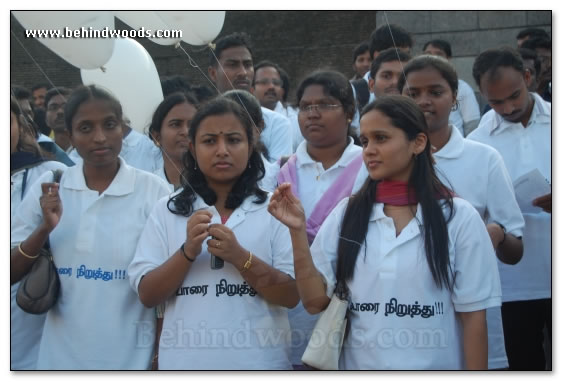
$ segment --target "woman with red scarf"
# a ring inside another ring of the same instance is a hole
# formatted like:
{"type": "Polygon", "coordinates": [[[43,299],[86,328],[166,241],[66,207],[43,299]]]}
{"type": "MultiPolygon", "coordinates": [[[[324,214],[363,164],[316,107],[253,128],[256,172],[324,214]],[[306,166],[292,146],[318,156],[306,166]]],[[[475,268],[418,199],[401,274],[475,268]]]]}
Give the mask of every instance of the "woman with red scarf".
{"type": "Polygon", "coordinates": [[[339,363],[341,369],[487,369],[487,336],[485,308],[501,304],[500,284],[494,251],[485,226],[475,209],[467,202],[457,197],[440,182],[434,170],[425,116],[411,99],[399,96],[380,97],[363,110],[360,125],[364,161],[370,176],[356,195],[342,200],[324,222],[309,250],[307,240],[305,219],[301,203],[291,192],[289,184],[283,184],[275,191],[269,206],[270,213],[289,227],[294,251],[295,274],[300,296],[307,311],[312,314],[325,310],[337,283],[346,287],[348,303],[348,331],[343,345],[339,363]]]}

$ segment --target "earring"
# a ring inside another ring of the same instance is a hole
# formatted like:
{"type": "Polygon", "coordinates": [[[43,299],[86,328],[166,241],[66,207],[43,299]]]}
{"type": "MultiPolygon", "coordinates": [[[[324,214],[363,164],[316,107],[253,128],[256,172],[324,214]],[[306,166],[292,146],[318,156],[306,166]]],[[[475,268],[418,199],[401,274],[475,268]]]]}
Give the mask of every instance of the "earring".
{"type": "Polygon", "coordinates": [[[251,168],[251,164],[249,161],[248,166],[249,170],[251,168]]]}
{"type": "Polygon", "coordinates": [[[197,162],[194,162],[194,170],[197,170],[197,162]]]}
{"type": "Polygon", "coordinates": [[[160,148],[160,143],[157,141],[155,141],[155,145],[160,148]]]}

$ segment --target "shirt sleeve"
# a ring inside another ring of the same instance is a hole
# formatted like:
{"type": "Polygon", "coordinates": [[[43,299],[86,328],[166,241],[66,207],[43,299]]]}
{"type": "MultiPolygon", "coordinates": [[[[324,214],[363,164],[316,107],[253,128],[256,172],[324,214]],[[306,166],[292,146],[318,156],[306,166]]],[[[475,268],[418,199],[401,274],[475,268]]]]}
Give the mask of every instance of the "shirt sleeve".
{"type": "Polygon", "coordinates": [[[493,147],[494,153],[491,157],[490,169],[489,171],[487,193],[487,223],[498,222],[504,226],[507,232],[512,234],[517,237],[522,237],[525,223],[524,219],[517,202],[511,180],[502,158],[498,152],[493,147]]]}
{"type": "Polygon", "coordinates": [[[462,117],[464,125],[472,121],[479,120],[481,116],[478,102],[474,93],[472,89],[468,84],[460,82],[459,92],[458,97],[458,101],[460,106],[460,110],[462,117]]]}
{"type": "Polygon", "coordinates": [[[262,140],[268,151],[270,161],[275,162],[283,156],[287,156],[291,155],[293,151],[292,138],[292,131],[290,122],[287,118],[277,113],[272,113],[265,120],[266,124],[265,128],[261,136],[262,140]]]}
{"type": "Polygon", "coordinates": [[[336,284],[336,270],[338,254],[337,253],[338,245],[341,229],[341,224],[348,202],[348,198],[345,198],[335,207],[327,217],[321,226],[312,244],[310,249],[314,264],[317,269],[325,279],[327,286],[326,295],[331,298],[336,284]]]}
{"type": "Polygon", "coordinates": [[[501,291],[500,280],[495,253],[485,226],[477,211],[467,202],[458,198],[454,198],[454,216],[449,224],[453,225],[453,229],[449,229],[450,250],[454,250],[454,260],[452,265],[454,277],[452,300],[457,312],[470,312],[501,305],[501,291]]]}
{"type": "MultiPolygon", "coordinates": [[[[11,223],[11,247],[14,247],[26,239],[41,223],[43,218],[42,211],[39,200],[42,194],[41,185],[43,183],[52,181],[53,173],[49,171],[42,175],[30,186],[18,208],[14,217],[11,223]]],[[[63,213],[65,213],[64,208],[64,202],[63,205],[63,213]]],[[[71,213],[70,211],[66,211],[66,213],[71,213]]]]}
{"type": "Polygon", "coordinates": [[[272,227],[273,232],[271,245],[272,251],[273,267],[278,270],[289,275],[293,278],[295,278],[294,270],[293,251],[289,229],[275,218],[271,217],[271,222],[270,227],[272,227]]]}
{"type": "MultiPolygon", "coordinates": [[[[138,286],[143,276],[164,263],[171,255],[167,237],[166,214],[170,213],[167,209],[168,195],[157,202],[148,218],[142,233],[138,242],[134,257],[128,268],[130,284],[137,294],[138,292],[138,286]]],[[[177,250],[176,247],[173,252],[177,250]]]]}

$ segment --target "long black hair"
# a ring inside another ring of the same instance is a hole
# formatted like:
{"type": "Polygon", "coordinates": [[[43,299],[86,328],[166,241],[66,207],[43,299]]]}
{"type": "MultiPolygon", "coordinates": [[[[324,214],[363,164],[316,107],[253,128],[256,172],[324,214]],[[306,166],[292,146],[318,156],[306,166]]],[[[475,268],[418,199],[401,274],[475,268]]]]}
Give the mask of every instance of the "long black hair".
{"type": "MultiPolygon", "coordinates": [[[[226,200],[225,207],[229,209],[237,209],[248,196],[255,195],[254,203],[261,204],[267,200],[267,193],[258,187],[258,181],[264,177],[265,171],[262,159],[256,148],[256,140],[253,125],[247,113],[242,109],[240,105],[229,99],[220,96],[203,105],[194,116],[189,131],[189,137],[193,146],[197,144],[195,138],[198,130],[204,119],[213,116],[232,114],[240,121],[246,132],[251,152],[247,167],[235,183],[226,200]]],[[[206,179],[189,149],[183,156],[183,171],[181,179],[182,191],[171,198],[168,202],[168,208],[172,213],[184,216],[190,216],[193,212],[193,204],[198,195],[210,206],[215,204],[217,200],[217,195],[208,185],[206,179]]]]}
{"type": "MultiPolygon", "coordinates": [[[[447,223],[451,219],[453,212],[452,194],[440,181],[436,175],[432,162],[429,139],[423,152],[416,157],[408,183],[409,187],[414,188],[416,197],[422,209],[423,224],[419,223],[423,235],[427,262],[436,285],[440,288],[446,287],[451,291],[452,283],[450,276],[447,223]],[[442,207],[444,202],[449,208],[449,215],[446,220],[442,207]]],[[[379,180],[368,178],[358,193],[350,198],[347,208],[344,214],[338,247],[337,280],[342,281],[350,280],[353,276],[355,264],[359,253],[361,243],[365,242],[370,216],[375,200],[377,187],[379,180]]],[[[379,98],[364,108],[361,116],[376,110],[391,119],[392,125],[404,131],[409,141],[413,141],[420,132],[427,134],[428,128],[423,114],[415,103],[409,98],[401,96],[387,96],[379,98]]]]}

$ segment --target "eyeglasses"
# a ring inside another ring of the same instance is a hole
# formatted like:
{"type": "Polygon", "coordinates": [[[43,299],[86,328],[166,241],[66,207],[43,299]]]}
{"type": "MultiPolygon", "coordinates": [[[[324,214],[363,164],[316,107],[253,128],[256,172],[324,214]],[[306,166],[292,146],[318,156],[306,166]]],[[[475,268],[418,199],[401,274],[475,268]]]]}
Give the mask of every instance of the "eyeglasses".
{"type": "Polygon", "coordinates": [[[340,107],[342,107],[342,105],[336,104],[310,104],[312,105],[301,106],[301,104],[298,108],[300,113],[308,113],[314,110],[315,111],[321,113],[336,109],[340,107]]]}
{"type": "Polygon", "coordinates": [[[283,83],[282,82],[281,80],[273,79],[268,79],[268,78],[266,79],[257,80],[256,79],[255,84],[262,85],[269,85],[270,83],[274,85],[274,86],[281,87],[283,83]]]}

